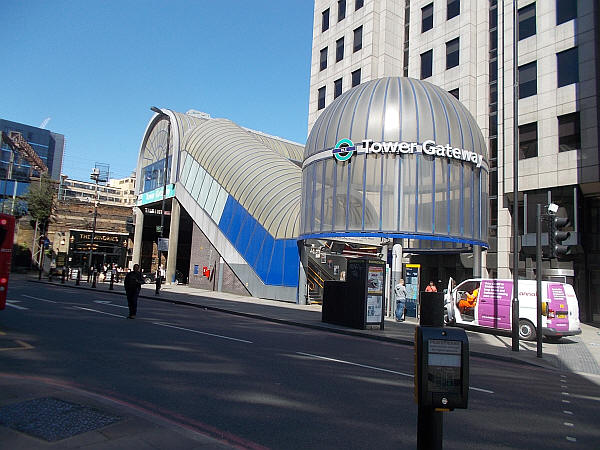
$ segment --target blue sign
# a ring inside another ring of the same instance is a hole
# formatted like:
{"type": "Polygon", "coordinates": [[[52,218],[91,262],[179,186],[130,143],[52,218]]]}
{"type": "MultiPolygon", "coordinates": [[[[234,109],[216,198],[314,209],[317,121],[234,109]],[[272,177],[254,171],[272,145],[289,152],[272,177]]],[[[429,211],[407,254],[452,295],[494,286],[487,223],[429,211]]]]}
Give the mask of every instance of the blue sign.
{"type": "MultiPolygon", "coordinates": [[[[152,203],[163,199],[163,191],[165,191],[165,187],[162,186],[151,191],[142,193],[138,198],[137,202],[137,206],[146,205],[144,204],[152,203]]],[[[171,198],[175,196],[175,184],[170,184],[166,186],[166,190],[165,198],[171,198]]]]}

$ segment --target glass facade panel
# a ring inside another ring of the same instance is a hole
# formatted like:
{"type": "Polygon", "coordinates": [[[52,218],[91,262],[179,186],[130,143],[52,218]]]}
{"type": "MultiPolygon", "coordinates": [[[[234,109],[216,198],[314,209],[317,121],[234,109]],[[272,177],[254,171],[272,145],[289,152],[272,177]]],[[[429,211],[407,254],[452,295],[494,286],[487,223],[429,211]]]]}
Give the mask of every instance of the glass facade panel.
{"type": "Polygon", "coordinates": [[[578,47],[573,47],[573,48],[557,53],[557,78],[558,87],[560,87],[579,82],[579,74],[578,51],[578,47]]]}
{"type": "Polygon", "coordinates": [[[472,202],[473,198],[473,176],[471,168],[467,166],[463,166],[463,190],[462,188],[463,196],[463,235],[467,237],[472,237],[473,233],[473,226],[472,222],[473,218],[473,206],[472,202]]]}
{"type": "Polygon", "coordinates": [[[381,206],[380,204],[381,196],[380,196],[382,177],[382,161],[384,158],[380,155],[376,155],[373,157],[368,157],[366,161],[366,183],[365,204],[376,214],[368,215],[370,216],[365,215],[364,229],[369,230],[380,230],[380,221],[379,219],[381,206]]]}
{"type": "Polygon", "coordinates": [[[383,156],[384,172],[382,191],[382,209],[381,213],[382,217],[382,229],[385,231],[397,229],[398,205],[399,177],[399,163],[396,157],[389,155],[383,156]]]}
{"type": "Polygon", "coordinates": [[[461,170],[462,168],[460,164],[452,163],[450,165],[450,203],[449,201],[450,209],[450,233],[455,236],[461,235],[461,214],[462,210],[461,205],[461,170]]]}
{"type": "Polygon", "coordinates": [[[417,165],[418,167],[418,205],[417,228],[417,232],[429,233],[433,233],[433,188],[434,180],[433,176],[434,165],[433,158],[428,156],[419,156],[417,165]]]}
{"type": "Polygon", "coordinates": [[[473,202],[473,225],[474,223],[473,237],[476,239],[481,239],[481,231],[483,227],[480,221],[481,217],[481,211],[482,207],[481,198],[481,189],[482,189],[480,177],[480,172],[476,170],[473,173],[473,184],[474,188],[473,191],[474,195],[473,202]]]}
{"type": "Polygon", "coordinates": [[[409,232],[415,232],[415,223],[416,189],[417,184],[416,173],[417,175],[414,159],[414,155],[410,155],[411,157],[401,159],[401,177],[400,181],[401,185],[401,190],[400,205],[401,217],[400,221],[401,225],[401,230],[409,232]]]}
{"type": "Polygon", "coordinates": [[[322,216],[321,231],[331,231],[333,226],[334,194],[334,172],[335,160],[325,160],[323,163],[323,179],[322,183],[323,187],[322,197],[323,201],[322,206],[322,216]]]}
{"type": "Polygon", "coordinates": [[[314,181],[312,206],[313,224],[312,232],[317,232],[321,230],[322,226],[322,204],[324,191],[323,180],[323,171],[324,163],[316,163],[314,170],[314,181]]]}
{"type": "MultiPolygon", "coordinates": [[[[364,176],[365,158],[357,157],[350,163],[350,183],[348,215],[348,230],[362,230],[363,205],[363,199],[364,193],[363,186],[364,176]]],[[[365,211],[365,216],[373,215],[373,211],[365,211]]]]}
{"type": "Polygon", "coordinates": [[[347,201],[348,191],[348,185],[349,163],[348,161],[343,162],[335,161],[336,173],[336,185],[335,189],[336,193],[335,218],[334,225],[334,230],[341,231],[346,229],[346,215],[348,203],[347,201]]]}
{"type": "Polygon", "coordinates": [[[448,162],[438,158],[435,161],[435,182],[436,186],[435,203],[435,234],[448,234],[448,219],[449,205],[448,201],[449,197],[448,188],[448,176],[449,166],[448,162]]]}

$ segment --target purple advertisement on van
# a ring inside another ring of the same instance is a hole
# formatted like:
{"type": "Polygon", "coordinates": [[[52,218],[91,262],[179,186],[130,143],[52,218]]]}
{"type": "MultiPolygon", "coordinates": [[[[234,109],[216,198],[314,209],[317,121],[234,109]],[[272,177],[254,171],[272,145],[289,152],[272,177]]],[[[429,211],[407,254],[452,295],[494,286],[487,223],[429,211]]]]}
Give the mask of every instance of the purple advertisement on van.
{"type": "Polygon", "coordinates": [[[478,312],[478,317],[479,325],[489,327],[504,329],[510,329],[511,325],[511,306],[513,290],[513,285],[512,281],[489,279],[491,280],[482,280],[479,291],[478,300],[479,305],[478,312]]]}
{"type": "Polygon", "coordinates": [[[569,330],[567,299],[563,284],[558,283],[548,283],[547,291],[549,302],[548,327],[553,328],[557,331],[565,331],[569,330]]]}

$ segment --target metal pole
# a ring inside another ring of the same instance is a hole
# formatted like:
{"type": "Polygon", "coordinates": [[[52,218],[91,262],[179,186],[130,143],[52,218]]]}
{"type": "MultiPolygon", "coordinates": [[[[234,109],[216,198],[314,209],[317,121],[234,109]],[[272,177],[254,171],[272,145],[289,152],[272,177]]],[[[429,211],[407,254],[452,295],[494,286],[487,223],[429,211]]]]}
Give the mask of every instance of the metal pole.
{"type": "MultiPolygon", "coordinates": [[[[442,450],[443,446],[443,412],[436,411],[432,406],[422,406],[419,402],[418,409],[417,438],[417,450],[442,450]]],[[[425,293],[427,300],[423,302],[420,318],[420,327],[443,327],[443,294],[441,293],[425,293]]]]}
{"type": "Polygon", "coordinates": [[[519,99],[518,84],[518,32],[517,9],[517,1],[513,0],[513,106],[513,210],[512,214],[513,218],[513,289],[512,312],[512,351],[519,351],[519,335],[518,331],[519,313],[518,287],[519,265],[519,227],[518,180],[519,172],[518,168],[519,160],[519,141],[518,118],[518,103],[519,99]]]}
{"type": "MultiPolygon", "coordinates": [[[[167,137],[166,153],[165,160],[163,182],[163,193],[162,198],[160,234],[161,240],[164,236],[164,225],[165,213],[166,193],[168,173],[168,160],[169,152],[170,130],[170,121],[168,117],[165,113],[161,111],[162,115],[166,117],[168,122],[167,137]]],[[[157,244],[158,250],[158,261],[156,277],[156,290],[155,295],[159,295],[160,291],[161,281],[161,269],[162,252],[157,244]]]]}
{"type": "Polygon", "coordinates": [[[96,176],[95,183],[95,193],[94,208],[93,223],[90,244],[89,262],[88,275],[92,271],[92,267],[93,249],[95,235],[97,220],[97,214],[98,192],[98,179],[96,176]]]}
{"type": "Polygon", "coordinates": [[[541,276],[542,268],[542,259],[541,224],[542,222],[541,205],[537,203],[536,212],[536,281],[537,303],[537,357],[542,358],[542,274],[541,276]]]}

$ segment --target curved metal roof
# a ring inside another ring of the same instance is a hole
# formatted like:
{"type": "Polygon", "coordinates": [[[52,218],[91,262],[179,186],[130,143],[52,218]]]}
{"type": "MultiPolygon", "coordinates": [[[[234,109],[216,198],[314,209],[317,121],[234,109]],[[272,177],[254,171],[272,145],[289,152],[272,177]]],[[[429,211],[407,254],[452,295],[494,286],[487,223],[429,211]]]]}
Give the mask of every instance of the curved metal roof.
{"type": "Polygon", "coordinates": [[[188,131],[181,142],[181,150],[187,152],[276,239],[296,238],[299,234],[299,217],[301,193],[301,169],[294,163],[272,149],[248,131],[225,119],[210,119],[188,131]]]}
{"type": "Polygon", "coordinates": [[[403,77],[386,77],[363,83],[344,93],[323,111],[313,126],[305,147],[304,160],[324,150],[333,148],[340,139],[347,138],[359,143],[364,138],[385,141],[400,141],[421,143],[426,140],[432,140],[441,145],[448,144],[483,155],[487,162],[487,152],[484,138],[474,118],[462,103],[446,91],[426,81],[403,77]]]}

